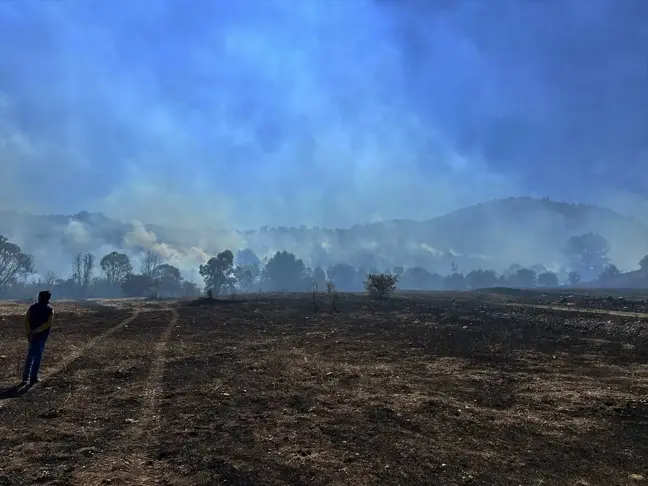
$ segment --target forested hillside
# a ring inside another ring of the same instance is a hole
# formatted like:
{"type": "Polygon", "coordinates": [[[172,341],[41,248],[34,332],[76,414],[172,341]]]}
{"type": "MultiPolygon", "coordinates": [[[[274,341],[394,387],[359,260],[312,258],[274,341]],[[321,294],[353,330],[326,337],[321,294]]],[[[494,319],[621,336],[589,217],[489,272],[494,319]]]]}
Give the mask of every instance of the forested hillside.
{"type": "Polygon", "coordinates": [[[268,258],[278,250],[288,250],[313,267],[345,262],[364,268],[390,268],[394,266],[421,266],[432,271],[448,273],[454,264],[462,271],[467,272],[474,268],[490,268],[502,270],[515,263],[525,266],[539,264],[555,269],[568,264],[563,253],[569,237],[590,233],[601,234],[609,243],[609,260],[623,270],[632,270],[648,248],[648,228],[641,222],[606,209],[580,204],[571,204],[528,198],[512,198],[492,201],[469,207],[426,221],[397,220],[368,224],[360,224],[344,229],[267,227],[249,231],[228,231],[222,228],[178,229],[142,225],[116,221],[100,214],[81,213],[69,216],[48,216],[0,212],[0,233],[17,242],[27,252],[34,255],[38,267],[45,265],[59,272],[80,252],[105,252],[113,249],[138,254],[154,247],[180,267],[191,267],[227,248],[234,250],[250,248],[262,258],[268,258]]]}

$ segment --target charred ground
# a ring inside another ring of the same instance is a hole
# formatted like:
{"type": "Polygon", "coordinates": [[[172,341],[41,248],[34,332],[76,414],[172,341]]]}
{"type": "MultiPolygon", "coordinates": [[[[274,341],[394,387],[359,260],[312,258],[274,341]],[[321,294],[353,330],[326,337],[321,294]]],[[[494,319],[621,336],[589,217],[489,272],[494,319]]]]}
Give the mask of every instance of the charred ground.
{"type": "MultiPolygon", "coordinates": [[[[486,294],[410,294],[377,304],[360,295],[341,295],[336,313],[324,295],[315,304],[311,295],[286,295],[200,303],[121,301],[88,304],[62,303],[57,306],[57,328],[45,353],[43,383],[24,395],[7,391],[0,401],[0,485],[65,484],[205,484],[271,485],[288,484],[384,485],[634,484],[648,473],[648,316],[623,312],[641,312],[642,300],[537,293],[512,296],[503,291],[486,294]]],[[[24,350],[21,333],[22,306],[8,304],[0,307],[0,386],[7,389],[14,385],[24,350]]]]}

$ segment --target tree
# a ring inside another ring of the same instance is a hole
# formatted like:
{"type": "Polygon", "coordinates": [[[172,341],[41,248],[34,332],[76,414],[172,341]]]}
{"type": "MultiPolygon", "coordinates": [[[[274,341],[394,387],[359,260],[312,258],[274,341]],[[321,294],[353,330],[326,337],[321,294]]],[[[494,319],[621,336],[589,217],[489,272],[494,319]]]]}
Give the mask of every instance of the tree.
{"type": "Polygon", "coordinates": [[[246,293],[251,292],[254,288],[255,283],[260,273],[259,267],[254,264],[243,264],[245,265],[240,265],[234,268],[233,274],[237,287],[241,292],[246,293]]]}
{"type": "Polygon", "coordinates": [[[91,253],[86,253],[84,254],[78,253],[73,262],[73,274],[72,279],[80,293],[85,296],[88,288],[91,281],[94,268],[95,256],[91,253]]]}
{"type": "Polygon", "coordinates": [[[316,286],[316,289],[322,291],[326,288],[327,276],[325,271],[321,267],[317,267],[313,270],[312,277],[313,282],[316,286]]]}
{"type": "Polygon", "coordinates": [[[465,289],[465,279],[463,274],[456,272],[452,273],[444,278],[444,290],[461,290],[465,289]]]}
{"type": "Polygon", "coordinates": [[[511,286],[517,288],[531,288],[535,287],[536,283],[536,273],[530,269],[523,268],[516,271],[517,272],[507,278],[507,283],[511,286]]]}
{"type": "Polygon", "coordinates": [[[399,276],[386,273],[380,274],[368,274],[364,284],[366,291],[373,297],[380,299],[382,299],[388,296],[396,290],[399,276]]]}
{"type": "MultiPolygon", "coordinates": [[[[375,253],[371,249],[363,248],[352,252],[350,256],[350,260],[356,267],[366,269],[364,277],[371,273],[377,273],[373,271],[379,266],[379,262],[377,257],[375,253]]],[[[362,278],[361,282],[365,282],[362,278]]]]}
{"type": "Polygon", "coordinates": [[[515,263],[510,265],[504,273],[503,276],[508,279],[510,277],[514,275],[520,270],[524,268],[522,265],[515,263]]]}
{"type": "Polygon", "coordinates": [[[246,248],[237,252],[235,262],[237,266],[255,265],[259,269],[261,265],[261,261],[254,251],[248,248],[246,248]]]}
{"type": "Polygon", "coordinates": [[[607,264],[603,269],[599,277],[599,280],[604,281],[608,281],[621,274],[621,272],[617,266],[613,264],[607,264]]]}
{"type": "Polygon", "coordinates": [[[334,283],[337,290],[349,292],[356,289],[356,279],[357,273],[354,267],[347,263],[339,263],[330,267],[327,272],[328,278],[334,283]]]}
{"type": "Polygon", "coordinates": [[[94,268],[95,258],[94,254],[90,253],[83,254],[82,279],[82,286],[85,293],[92,279],[93,272],[94,268]]]}
{"type": "Polygon", "coordinates": [[[179,293],[181,287],[182,277],[179,269],[172,265],[168,264],[162,264],[157,267],[153,273],[153,280],[158,291],[164,295],[173,297],[179,293]]]}
{"type": "Polygon", "coordinates": [[[465,278],[466,284],[469,288],[474,289],[494,287],[498,285],[498,276],[496,272],[492,270],[475,269],[468,273],[465,278]]]}
{"type": "Polygon", "coordinates": [[[75,256],[73,263],[73,270],[72,279],[75,284],[78,288],[82,287],[83,273],[83,254],[80,253],[75,256]]]}
{"type": "Polygon", "coordinates": [[[598,234],[590,232],[579,236],[572,236],[568,241],[564,253],[573,271],[578,271],[581,276],[587,279],[592,279],[598,277],[605,266],[609,262],[607,255],[610,249],[608,241],[602,236],[598,234]]]}
{"type": "Polygon", "coordinates": [[[229,250],[225,250],[214,257],[210,258],[206,264],[200,266],[199,271],[205,282],[206,289],[210,290],[217,295],[228,286],[233,285],[235,282],[233,269],[234,259],[233,253],[229,250]]]}
{"type": "Polygon", "coordinates": [[[5,290],[7,286],[15,283],[20,276],[26,275],[34,271],[34,265],[32,256],[23,252],[20,246],[10,241],[4,236],[0,235],[0,291],[5,290]]]}
{"type": "Polygon", "coordinates": [[[54,291],[58,298],[74,298],[78,296],[77,287],[76,283],[72,277],[67,279],[57,279],[54,285],[54,291]]]}
{"type": "Polygon", "coordinates": [[[322,247],[321,243],[317,242],[312,244],[309,252],[308,257],[310,264],[316,267],[322,267],[326,265],[330,262],[330,257],[327,251],[322,247]]]}
{"type": "Polygon", "coordinates": [[[648,268],[648,254],[647,254],[639,261],[639,265],[642,270],[647,270],[648,268]]]}
{"type": "Polygon", "coordinates": [[[366,279],[368,274],[371,273],[378,273],[375,271],[371,272],[367,271],[364,267],[359,267],[356,273],[356,282],[364,282],[366,279]]]}
{"type": "Polygon", "coordinates": [[[263,279],[269,285],[270,289],[280,291],[299,291],[306,290],[304,281],[306,270],[304,263],[293,254],[286,251],[277,252],[267,263],[263,272],[263,279]]]}
{"type": "Polygon", "coordinates": [[[558,287],[559,283],[557,274],[553,272],[548,271],[542,273],[538,275],[537,280],[538,285],[545,287],[558,287]]]}
{"type": "Polygon", "coordinates": [[[114,251],[103,256],[100,262],[100,267],[105,276],[108,284],[112,286],[121,284],[121,283],[127,275],[132,273],[133,269],[130,259],[126,254],[114,251]]]}
{"type": "Polygon", "coordinates": [[[568,280],[571,285],[577,285],[581,282],[581,278],[579,273],[575,271],[570,271],[568,274],[568,280]]]}
{"type": "Polygon", "coordinates": [[[548,270],[544,265],[540,264],[535,264],[530,267],[531,271],[532,270],[538,275],[548,272],[548,270]]]}
{"type": "Polygon", "coordinates": [[[128,297],[144,297],[153,293],[155,289],[155,283],[151,276],[137,274],[129,274],[124,279],[121,285],[123,294],[128,297]]]}
{"type": "Polygon", "coordinates": [[[569,273],[569,272],[566,267],[562,266],[558,270],[557,274],[559,282],[559,283],[568,281],[569,273]]]}
{"type": "Polygon", "coordinates": [[[159,254],[149,249],[145,255],[141,265],[141,274],[154,279],[154,273],[159,265],[161,264],[161,258],[159,254]]]}
{"type": "Polygon", "coordinates": [[[48,287],[53,287],[55,284],[57,280],[57,276],[55,274],[52,270],[48,270],[45,274],[43,278],[43,284],[47,286],[48,287]]]}
{"type": "Polygon", "coordinates": [[[416,266],[406,269],[399,278],[399,288],[410,290],[426,290],[443,289],[443,277],[437,274],[430,273],[429,271],[421,267],[416,266]]]}
{"type": "Polygon", "coordinates": [[[186,296],[193,297],[200,295],[200,289],[199,287],[196,283],[189,281],[186,280],[182,282],[182,294],[186,296]]]}

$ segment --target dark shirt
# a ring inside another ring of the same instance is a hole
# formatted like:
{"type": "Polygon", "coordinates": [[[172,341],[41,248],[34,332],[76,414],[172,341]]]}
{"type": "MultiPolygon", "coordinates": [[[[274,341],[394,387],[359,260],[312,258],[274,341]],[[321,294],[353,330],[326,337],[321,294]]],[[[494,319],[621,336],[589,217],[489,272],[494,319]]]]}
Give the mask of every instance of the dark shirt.
{"type": "Polygon", "coordinates": [[[26,315],[25,325],[26,329],[30,334],[32,340],[46,339],[50,332],[53,321],[53,310],[52,305],[40,303],[33,303],[30,307],[26,315]]]}

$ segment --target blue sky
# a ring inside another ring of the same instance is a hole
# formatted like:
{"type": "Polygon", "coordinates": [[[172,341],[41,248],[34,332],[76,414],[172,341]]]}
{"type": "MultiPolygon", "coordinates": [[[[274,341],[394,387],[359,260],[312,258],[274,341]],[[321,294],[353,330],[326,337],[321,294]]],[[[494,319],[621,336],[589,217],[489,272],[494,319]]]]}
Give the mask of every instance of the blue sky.
{"type": "Polygon", "coordinates": [[[124,219],[132,218],[178,226],[217,224],[248,227],[280,224],[337,226],[395,217],[428,218],[464,205],[498,197],[526,195],[603,204],[630,212],[646,209],[648,186],[648,3],[643,0],[482,1],[456,0],[250,0],[234,2],[215,0],[116,0],[4,0],[0,6],[0,207],[46,212],[100,211],[124,219]]]}

